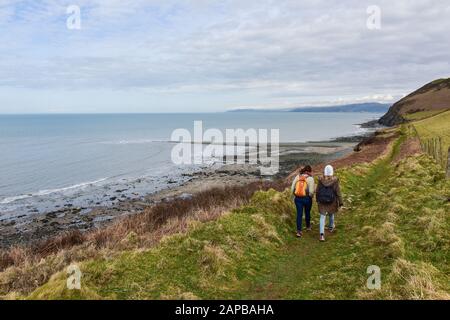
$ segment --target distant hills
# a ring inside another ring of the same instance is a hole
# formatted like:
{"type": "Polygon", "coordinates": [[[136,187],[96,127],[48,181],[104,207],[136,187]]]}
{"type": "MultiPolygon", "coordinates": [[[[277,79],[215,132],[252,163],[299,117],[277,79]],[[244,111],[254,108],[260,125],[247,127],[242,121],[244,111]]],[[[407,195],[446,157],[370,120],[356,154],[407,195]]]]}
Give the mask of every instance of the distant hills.
{"type": "Polygon", "coordinates": [[[394,104],[384,116],[378,122],[383,125],[390,126],[396,125],[410,120],[412,114],[416,114],[421,113],[426,114],[430,114],[450,109],[450,78],[445,79],[439,79],[429,83],[405,97],[394,104]]]}
{"type": "Polygon", "coordinates": [[[369,112],[380,113],[387,112],[391,104],[371,103],[361,103],[359,104],[352,104],[332,106],[320,107],[304,107],[296,108],[289,111],[293,112],[369,112]]]}
{"type": "Polygon", "coordinates": [[[353,104],[339,105],[329,106],[307,107],[302,107],[286,109],[250,109],[252,108],[231,110],[228,112],[362,112],[383,113],[387,112],[391,104],[385,104],[377,103],[365,103],[353,104]]]}
{"type": "Polygon", "coordinates": [[[243,108],[239,109],[234,109],[226,111],[228,112],[232,112],[236,113],[243,112],[287,112],[291,110],[292,109],[267,109],[249,108],[243,108]]]}
{"type": "Polygon", "coordinates": [[[286,109],[237,109],[228,112],[362,112],[385,113],[378,121],[379,124],[386,126],[391,126],[418,119],[427,117],[446,110],[450,110],[450,78],[434,80],[403,98],[391,106],[390,104],[374,103],[364,103],[328,106],[314,107],[302,107],[286,109]]]}

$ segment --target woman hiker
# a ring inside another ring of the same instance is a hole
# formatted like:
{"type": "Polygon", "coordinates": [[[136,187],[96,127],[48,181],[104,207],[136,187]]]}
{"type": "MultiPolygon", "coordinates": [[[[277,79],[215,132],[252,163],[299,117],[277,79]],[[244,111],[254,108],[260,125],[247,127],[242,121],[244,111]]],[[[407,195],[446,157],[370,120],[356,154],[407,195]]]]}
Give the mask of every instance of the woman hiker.
{"type": "Polygon", "coordinates": [[[320,215],[320,241],[325,241],[324,233],[325,227],[326,216],[329,215],[329,224],[328,228],[329,232],[334,232],[334,221],[335,215],[343,204],[342,199],[339,182],[338,178],[334,176],[334,170],[331,165],[327,165],[324,170],[324,176],[319,178],[316,193],[316,198],[320,215]]]}
{"type": "Polygon", "coordinates": [[[314,179],[312,175],[312,167],[308,165],[299,171],[299,174],[295,178],[292,184],[291,189],[291,193],[294,195],[295,199],[294,199],[297,211],[297,237],[300,238],[302,237],[302,229],[303,209],[305,212],[306,231],[311,231],[311,215],[312,201],[315,189],[314,184],[314,179]]]}

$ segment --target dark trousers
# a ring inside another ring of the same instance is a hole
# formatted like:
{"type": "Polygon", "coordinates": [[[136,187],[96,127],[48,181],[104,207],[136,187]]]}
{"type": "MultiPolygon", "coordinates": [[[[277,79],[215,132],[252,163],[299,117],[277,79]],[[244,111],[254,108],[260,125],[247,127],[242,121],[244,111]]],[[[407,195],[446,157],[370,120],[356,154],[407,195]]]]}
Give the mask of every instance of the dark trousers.
{"type": "Polygon", "coordinates": [[[312,205],[312,198],[308,196],[304,197],[295,197],[295,203],[297,210],[297,230],[299,231],[303,230],[302,229],[303,209],[305,212],[305,217],[306,227],[309,228],[310,226],[311,214],[310,216],[312,205]]]}

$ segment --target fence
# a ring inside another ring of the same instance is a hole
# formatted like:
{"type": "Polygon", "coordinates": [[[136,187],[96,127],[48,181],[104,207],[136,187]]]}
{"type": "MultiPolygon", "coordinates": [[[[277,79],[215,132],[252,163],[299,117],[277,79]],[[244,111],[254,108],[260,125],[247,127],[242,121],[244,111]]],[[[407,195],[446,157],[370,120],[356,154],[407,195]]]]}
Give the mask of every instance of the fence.
{"type": "Polygon", "coordinates": [[[449,146],[447,158],[447,163],[446,174],[447,178],[450,178],[450,148],[449,146]]]}
{"type": "Polygon", "coordinates": [[[415,127],[411,125],[412,126],[408,126],[408,131],[419,138],[422,150],[422,151],[426,153],[435,159],[437,163],[441,165],[446,172],[447,177],[450,178],[450,146],[447,150],[445,147],[441,137],[423,138],[419,135],[415,127]]]}

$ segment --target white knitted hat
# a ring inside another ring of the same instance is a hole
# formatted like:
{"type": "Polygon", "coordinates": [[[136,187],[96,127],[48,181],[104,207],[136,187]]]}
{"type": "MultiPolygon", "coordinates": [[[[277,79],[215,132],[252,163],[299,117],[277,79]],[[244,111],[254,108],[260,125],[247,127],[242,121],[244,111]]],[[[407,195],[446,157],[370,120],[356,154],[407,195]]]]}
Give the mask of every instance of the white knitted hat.
{"type": "Polygon", "coordinates": [[[324,175],[327,176],[333,176],[334,174],[334,170],[332,166],[331,165],[327,165],[324,170],[324,175]]]}

